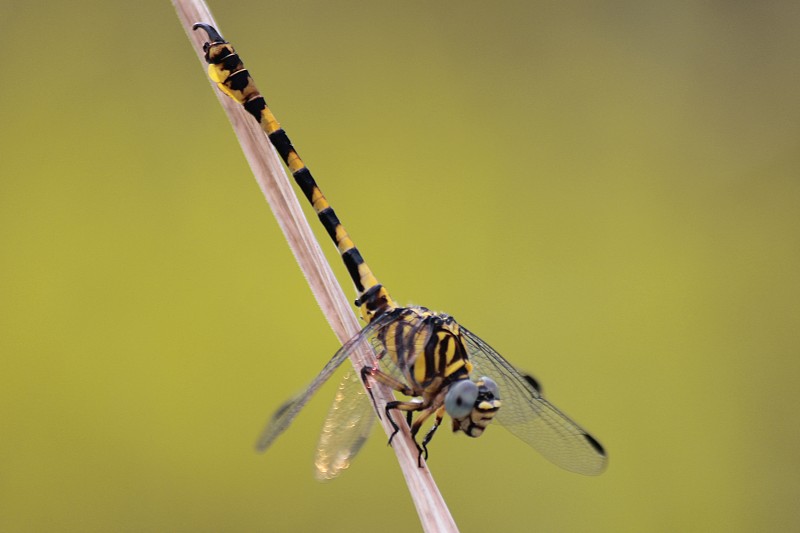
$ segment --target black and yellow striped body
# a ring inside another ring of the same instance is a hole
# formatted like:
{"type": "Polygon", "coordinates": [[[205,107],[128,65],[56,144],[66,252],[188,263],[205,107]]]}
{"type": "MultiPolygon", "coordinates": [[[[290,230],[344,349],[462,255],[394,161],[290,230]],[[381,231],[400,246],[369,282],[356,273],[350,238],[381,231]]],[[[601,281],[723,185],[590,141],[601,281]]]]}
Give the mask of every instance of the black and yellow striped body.
{"type": "Polygon", "coordinates": [[[414,437],[421,425],[431,414],[436,413],[439,422],[444,412],[444,396],[452,382],[468,379],[472,368],[467,358],[464,344],[459,335],[458,324],[448,315],[439,314],[422,307],[397,307],[386,290],[377,280],[351,239],[306,166],[270,109],[232,45],[224,41],[214,28],[203,24],[196,24],[194,29],[203,28],[212,40],[203,46],[210,77],[224,93],[243,106],[259,123],[291,172],[296,182],[316,212],[320,221],[335,244],[359,294],[356,304],[361,307],[362,316],[368,324],[385,313],[395,312],[398,316],[378,333],[380,359],[388,355],[403,375],[405,383],[382,372],[377,366],[362,368],[362,378],[372,377],[409,396],[421,397],[423,402],[390,402],[385,410],[397,409],[422,412],[411,427],[414,437]]]}
{"type": "MultiPolygon", "coordinates": [[[[474,437],[481,435],[501,407],[500,387],[489,377],[470,379],[474,369],[491,375],[501,383],[513,403],[497,417],[511,431],[563,467],[582,473],[597,474],[605,467],[605,454],[600,443],[543,399],[535,379],[518,371],[482,340],[458,324],[452,317],[417,306],[398,307],[375,277],[267,104],[233,47],[210,25],[199,23],[193,27],[205,29],[210,39],[203,47],[210,77],[224,93],[240,104],[256,119],[287,166],[337,248],[358,292],[357,304],[367,325],[338,351],[303,393],[285,403],[275,414],[259,440],[257,448],[263,451],[284,431],[313,394],[353,352],[370,341],[376,355],[375,364],[361,368],[361,377],[371,396],[370,379],[383,383],[401,393],[419,400],[386,402],[384,410],[395,431],[389,439],[390,443],[400,429],[391,416],[393,410],[406,411],[412,437],[420,452],[419,460],[427,456],[426,444],[430,441],[446,413],[453,419],[452,429],[474,437]],[[415,438],[423,423],[433,415],[434,423],[420,444],[415,438]]],[[[356,453],[364,441],[357,438],[345,441],[344,465],[356,453]]],[[[380,412],[373,396],[373,406],[380,412]]],[[[346,430],[334,427],[331,432],[346,430]]]]}
{"type": "Polygon", "coordinates": [[[205,58],[209,64],[208,71],[211,78],[224,93],[243,106],[259,123],[289,169],[298,185],[316,212],[320,221],[337,247],[359,294],[357,305],[361,306],[362,318],[369,323],[377,316],[395,306],[387,291],[381,286],[364,260],[318,186],[311,173],[297,153],[286,133],[279,124],[232,45],[224,41],[214,28],[205,24],[195,24],[194,28],[204,28],[212,41],[204,45],[205,58]]]}
{"type": "Polygon", "coordinates": [[[375,277],[317,184],[308,168],[300,157],[236,52],[211,26],[196,24],[207,32],[211,41],[204,46],[209,75],[223,92],[240,104],[256,119],[291,172],[297,184],[316,212],[320,221],[338,249],[359,294],[356,302],[361,308],[362,317],[368,323],[385,313],[394,312],[399,315],[377,334],[380,357],[388,356],[403,374],[404,382],[383,373],[377,366],[363,368],[362,378],[372,377],[409,396],[421,397],[423,402],[390,402],[386,410],[396,409],[422,412],[412,426],[412,435],[416,435],[422,423],[432,414],[436,413],[439,422],[444,412],[444,395],[453,382],[468,379],[472,368],[467,358],[465,346],[459,334],[458,324],[450,316],[433,312],[423,307],[397,307],[386,290],[375,277]]]}

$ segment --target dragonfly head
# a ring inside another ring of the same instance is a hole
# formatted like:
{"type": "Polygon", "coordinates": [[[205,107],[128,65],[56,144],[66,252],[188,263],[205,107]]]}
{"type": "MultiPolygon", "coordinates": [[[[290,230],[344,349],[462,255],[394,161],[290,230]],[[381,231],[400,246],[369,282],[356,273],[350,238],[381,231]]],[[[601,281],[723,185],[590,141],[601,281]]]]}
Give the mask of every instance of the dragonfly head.
{"type": "Polygon", "coordinates": [[[465,379],[453,383],[445,396],[445,410],[453,420],[453,431],[462,431],[470,437],[479,437],[490,423],[501,406],[499,391],[496,383],[488,377],[482,377],[476,382],[465,379]]]}

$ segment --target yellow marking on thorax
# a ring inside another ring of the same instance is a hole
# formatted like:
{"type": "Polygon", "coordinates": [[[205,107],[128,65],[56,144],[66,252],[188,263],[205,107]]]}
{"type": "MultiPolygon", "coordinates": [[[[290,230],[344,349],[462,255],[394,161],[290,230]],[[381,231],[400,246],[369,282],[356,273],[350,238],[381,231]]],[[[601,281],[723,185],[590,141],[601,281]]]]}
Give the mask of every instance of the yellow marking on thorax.
{"type": "Polygon", "coordinates": [[[473,366],[471,362],[467,360],[465,360],[465,366],[467,370],[468,374],[470,374],[471,375],[473,371],[473,366]]]}
{"type": "Polygon", "coordinates": [[[471,372],[471,364],[467,361],[463,359],[459,359],[452,362],[447,365],[443,373],[445,377],[449,376],[463,367],[466,367],[469,372],[471,372]]]}
{"type": "Polygon", "coordinates": [[[455,354],[456,348],[455,339],[452,334],[443,332],[439,332],[439,339],[446,339],[447,344],[446,348],[445,359],[446,362],[450,362],[455,354]]]}
{"type": "Polygon", "coordinates": [[[420,353],[416,358],[414,365],[414,378],[417,383],[422,384],[425,380],[427,376],[427,363],[424,356],[424,353],[420,353]]]}

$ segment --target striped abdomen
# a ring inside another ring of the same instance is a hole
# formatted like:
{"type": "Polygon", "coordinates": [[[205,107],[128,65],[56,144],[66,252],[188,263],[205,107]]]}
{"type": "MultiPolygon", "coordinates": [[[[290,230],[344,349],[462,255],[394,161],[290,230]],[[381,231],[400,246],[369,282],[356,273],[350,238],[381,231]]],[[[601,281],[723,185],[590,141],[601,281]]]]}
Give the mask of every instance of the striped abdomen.
{"type": "Polygon", "coordinates": [[[363,318],[368,322],[386,310],[396,307],[387,291],[378,282],[315,181],[311,173],[297,153],[286,133],[275,118],[232,45],[224,41],[217,31],[209,25],[197,23],[193,28],[203,28],[211,41],[204,45],[205,57],[209,65],[209,75],[223,92],[240,104],[256,119],[291,172],[296,182],[314,209],[324,227],[336,246],[359,294],[356,304],[361,306],[363,318]]]}

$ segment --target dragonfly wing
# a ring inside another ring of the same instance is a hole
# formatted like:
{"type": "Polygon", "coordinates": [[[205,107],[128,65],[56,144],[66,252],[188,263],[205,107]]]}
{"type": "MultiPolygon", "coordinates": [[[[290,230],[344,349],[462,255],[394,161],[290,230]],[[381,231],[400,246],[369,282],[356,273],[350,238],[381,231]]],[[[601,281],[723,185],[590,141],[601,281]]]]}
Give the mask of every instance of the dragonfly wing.
{"type": "Polygon", "coordinates": [[[379,329],[391,321],[392,316],[388,313],[374,320],[341,347],[313,381],[299,394],[285,402],[273,415],[257,441],[256,446],[257,451],[263,452],[273,443],[276,438],[286,430],[297,415],[314,394],[331,376],[340,365],[357,349],[362,346],[369,346],[368,339],[379,329]]]}
{"type": "Polygon", "coordinates": [[[333,403],[325,420],[316,451],[315,466],[316,478],[322,481],[333,479],[348,467],[366,441],[372,428],[375,418],[373,407],[362,385],[360,377],[355,371],[348,371],[339,386],[333,403]]]}
{"type": "MultiPolygon", "coordinates": [[[[333,403],[324,424],[317,449],[315,464],[317,479],[328,480],[337,476],[349,466],[355,456],[366,441],[375,419],[373,405],[362,385],[360,377],[354,372],[349,372],[339,386],[333,403]]],[[[377,330],[369,339],[370,346],[375,356],[375,364],[384,373],[401,382],[406,382],[404,370],[408,364],[413,363],[415,356],[422,348],[416,344],[405,342],[401,339],[417,339],[416,335],[405,336],[410,330],[415,332],[422,326],[413,322],[405,322],[400,319],[408,318],[409,314],[405,309],[399,308],[390,313],[378,329],[387,328],[383,334],[378,334],[377,330]],[[402,369],[394,357],[386,355],[390,345],[403,363],[402,369]]]]}
{"type": "MultiPolygon", "coordinates": [[[[337,476],[348,467],[352,460],[366,441],[375,419],[372,401],[365,392],[357,373],[349,372],[341,383],[322,430],[317,450],[315,463],[317,479],[328,480],[337,476]]],[[[369,340],[377,365],[382,372],[403,383],[407,380],[405,373],[409,366],[413,364],[418,354],[422,352],[430,334],[418,335],[421,327],[433,328],[430,324],[412,319],[417,315],[402,308],[397,308],[378,329],[387,328],[380,334],[372,335],[369,340]],[[393,351],[393,355],[386,355],[390,347],[393,351]]]]}
{"type": "Polygon", "coordinates": [[[499,354],[476,335],[461,326],[461,332],[466,342],[469,358],[480,376],[485,375],[495,380],[498,384],[502,405],[496,416],[497,420],[513,434],[534,448],[556,465],[571,471],[587,475],[597,475],[603,471],[607,463],[607,456],[601,444],[587,432],[542,397],[538,384],[533,378],[518,371],[499,354]]]}

